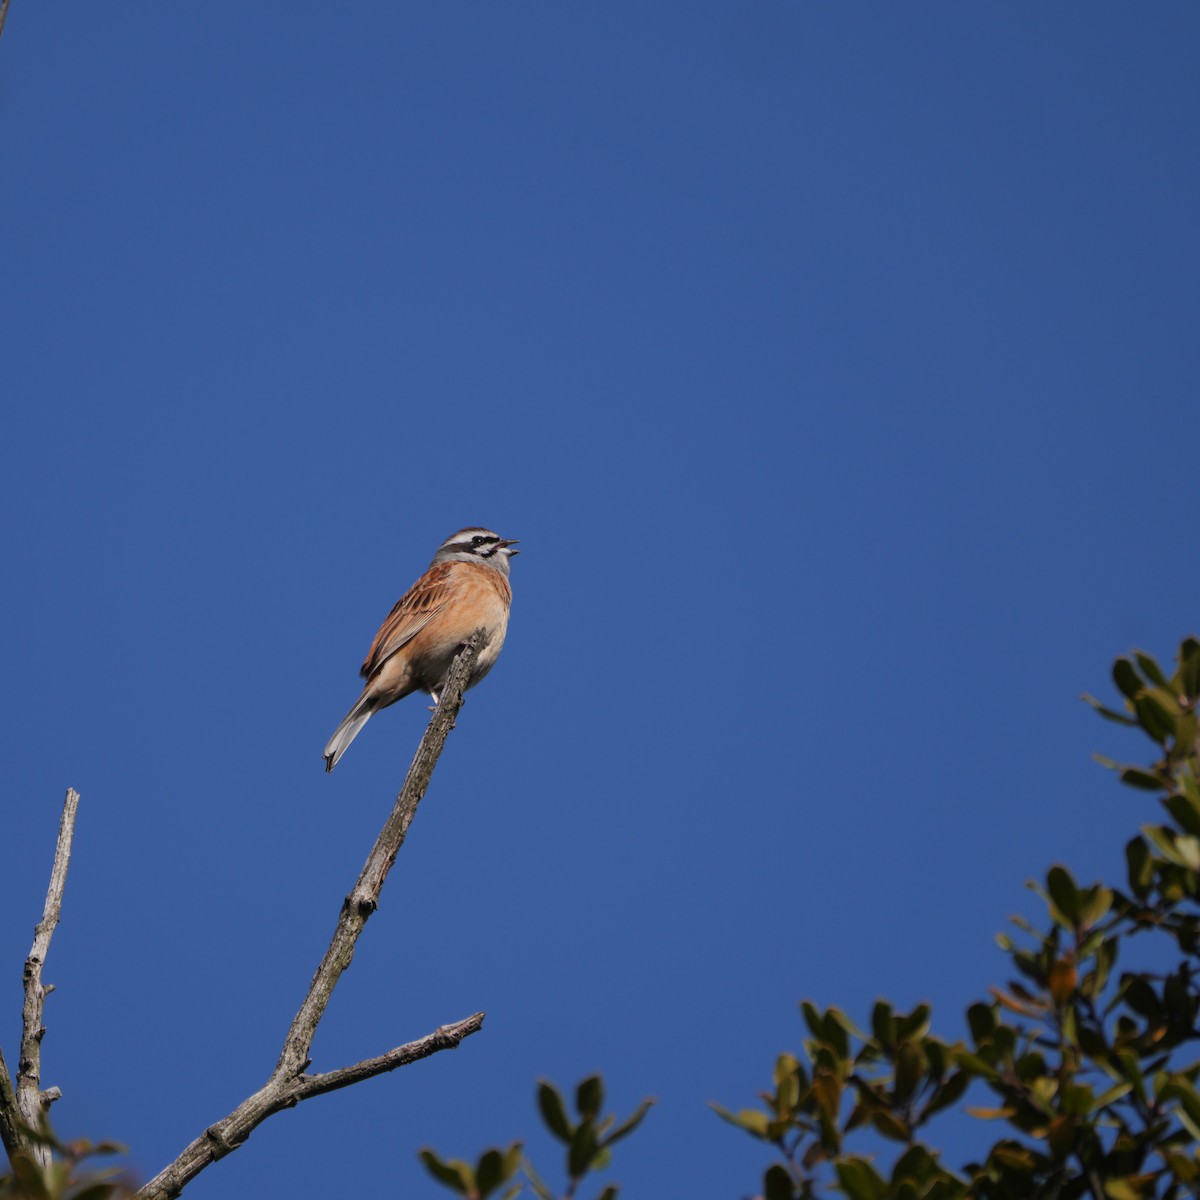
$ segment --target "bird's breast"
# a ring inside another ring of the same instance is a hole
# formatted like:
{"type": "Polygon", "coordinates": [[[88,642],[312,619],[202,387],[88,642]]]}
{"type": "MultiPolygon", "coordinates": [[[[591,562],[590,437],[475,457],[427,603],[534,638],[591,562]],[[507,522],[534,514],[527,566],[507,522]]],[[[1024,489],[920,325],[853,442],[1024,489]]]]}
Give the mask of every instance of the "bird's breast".
{"type": "Polygon", "coordinates": [[[429,681],[439,682],[444,677],[459,646],[481,627],[486,630],[486,638],[476,662],[470,685],[477,683],[491,669],[500,653],[506,634],[511,596],[511,586],[501,573],[492,568],[474,564],[456,564],[450,578],[452,593],[442,611],[414,640],[412,655],[415,672],[425,687],[429,681]]]}

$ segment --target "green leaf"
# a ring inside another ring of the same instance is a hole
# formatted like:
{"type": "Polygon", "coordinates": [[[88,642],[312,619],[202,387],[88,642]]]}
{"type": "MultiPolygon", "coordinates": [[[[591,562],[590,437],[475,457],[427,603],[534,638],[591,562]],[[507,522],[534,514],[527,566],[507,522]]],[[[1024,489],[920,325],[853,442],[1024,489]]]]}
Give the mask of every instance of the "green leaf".
{"type": "Polygon", "coordinates": [[[1139,676],[1133,664],[1128,658],[1120,657],[1115,660],[1112,670],[1112,677],[1118,689],[1127,697],[1132,700],[1136,698],[1143,688],[1143,681],[1139,676]]]}
{"type": "Polygon", "coordinates": [[[1149,892],[1153,879],[1153,862],[1149,847],[1143,837],[1135,837],[1126,845],[1126,856],[1129,886],[1138,899],[1145,899],[1149,892]]]}
{"type": "Polygon", "coordinates": [[[110,1178],[103,1181],[95,1182],[77,1191],[70,1192],[70,1200],[111,1200],[117,1193],[116,1185],[110,1178]]]}
{"type": "Polygon", "coordinates": [[[976,1002],[969,1007],[967,1014],[968,1024],[974,1040],[977,1044],[989,1039],[995,1028],[996,1018],[992,1006],[981,1002],[976,1002]]]}
{"type": "Polygon", "coordinates": [[[565,1103],[561,1095],[554,1085],[548,1081],[540,1080],[538,1086],[538,1103],[543,1121],[552,1134],[562,1142],[569,1144],[574,1136],[574,1127],[568,1119],[565,1103]]]}
{"type": "Polygon", "coordinates": [[[1113,1086],[1094,1099],[1091,1106],[1091,1111],[1099,1111],[1114,1103],[1132,1091],[1132,1084],[1127,1082],[1113,1086]]]}
{"type": "Polygon", "coordinates": [[[1060,1090],[1060,1109],[1064,1114],[1081,1117],[1085,1116],[1092,1111],[1095,1106],[1095,1097],[1092,1087],[1085,1085],[1073,1085],[1065,1087],[1060,1090]]]}
{"type": "Polygon", "coordinates": [[[1152,656],[1142,651],[1134,649],[1133,653],[1144,675],[1154,683],[1162,687],[1167,687],[1167,680],[1158,663],[1152,656]]]}
{"type": "Polygon", "coordinates": [[[1181,829],[1192,835],[1200,835],[1200,805],[1195,804],[1182,793],[1173,793],[1165,798],[1163,802],[1168,811],[1179,825],[1181,829]]]}
{"type": "Polygon", "coordinates": [[[878,1132],[889,1139],[901,1142],[909,1142],[912,1132],[907,1123],[895,1114],[886,1109],[880,1109],[871,1114],[872,1123],[878,1132]]]}
{"type": "Polygon", "coordinates": [[[1112,1178],[1103,1180],[1104,1191],[1109,1200],[1145,1200],[1146,1194],[1142,1189],[1123,1179],[1112,1178]]]}
{"type": "Polygon", "coordinates": [[[1176,775],[1177,782],[1180,789],[1196,806],[1200,808],[1200,785],[1194,772],[1192,763],[1184,761],[1178,768],[1176,775]]]}
{"type": "Polygon", "coordinates": [[[553,1193],[537,1174],[530,1160],[526,1157],[523,1162],[523,1170],[532,1188],[540,1200],[555,1200],[553,1193]]]}
{"type": "Polygon", "coordinates": [[[1176,679],[1178,690],[1194,702],[1200,698],[1200,641],[1190,636],[1181,643],[1178,655],[1179,666],[1176,679]]]}
{"type": "Polygon", "coordinates": [[[1167,827],[1146,825],[1142,827],[1142,835],[1158,850],[1160,854],[1170,862],[1179,865],[1184,865],[1184,861],[1177,848],[1177,838],[1173,830],[1167,827]]]}
{"type": "Polygon", "coordinates": [[[481,1199],[487,1196],[505,1180],[502,1176],[503,1159],[499,1150],[493,1148],[484,1152],[480,1157],[475,1169],[475,1175],[478,1192],[481,1199]]]}
{"type": "Polygon", "coordinates": [[[481,1156],[475,1168],[475,1179],[480,1197],[484,1198],[513,1177],[519,1167],[522,1154],[522,1144],[514,1141],[505,1152],[495,1148],[485,1151],[481,1156]]]}
{"type": "Polygon", "coordinates": [[[1196,1124],[1200,1126],[1200,1096],[1197,1092],[1195,1086],[1184,1077],[1176,1074],[1162,1090],[1160,1098],[1177,1100],[1182,1108],[1196,1124]]]}
{"type": "Polygon", "coordinates": [[[920,1003],[908,1014],[897,1018],[897,1025],[898,1035],[902,1038],[918,1039],[925,1036],[929,1028],[931,1013],[931,1006],[925,1003],[920,1003]]]}
{"type": "Polygon", "coordinates": [[[642,1121],[651,1107],[655,1104],[655,1100],[650,1097],[643,1101],[629,1118],[615,1129],[603,1140],[603,1145],[607,1147],[612,1145],[634,1131],[642,1121]]]}
{"type": "Polygon", "coordinates": [[[521,1166],[523,1155],[523,1144],[519,1141],[514,1141],[503,1155],[503,1176],[506,1180],[514,1177],[521,1166]]]}
{"type": "Polygon", "coordinates": [[[1200,721],[1195,711],[1189,711],[1180,716],[1176,723],[1173,753],[1176,758],[1179,753],[1191,753],[1190,749],[1198,744],[1197,738],[1200,733],[1200,721]]]}
{"type": "Polygon", "coordinates": [[[1127,726],[1135,726],[1137,722],[1126,714],[1120,713],[1107,707],[1093,696],[1087,693],[1083,693],[1081,699],[1092,707],[1100,715],[1106,719],[1127,726]]]}
{"type": "Polygon", "coordinates": [[[1135,1012],[1156,1024],[1163,1020],[1163,1013],[1161,1003],[1157,994],[1145,975],[1134,973],[1127,973],[1122,976],[1121,981],[1122,994],[1128,1006],[1135,1012]]]}
{"type": "Polygon", "coordinates": [[[1055,906],[1071,925],[1077,925],[1079,918],[1079,895],[1074,879],[1068,870],[1059,864],[1051,867],[1047,875],[1047,891],[1055,906]]]}
{"type": "Polygon", "coordinates": [[[780,1164],[775,1164],[768,1168],[763,1177],[763,1200],[794,1200],[796,1194],[790,1174],[785,1167],[780,1164]]]}
{"type": "Polygon", "coordinates": [[[619,1186],[611,1184],[604,1188],[597,1198],[597,1200],[617,1200],[619,1192],[619,1186]]]}
{"type": "Polygon", "coordinates": [[[589,1122],[585,1122],[576,1128],[568,1150],[568,1172],[572,1179],[582,1178],[592,1166],[599,1150],[593,1125],[589,1122]]]}
{"type": "Polygon", "coordinates": [[[926,1037],[921,1045],[926,1063],[926,1071],[934,1080],[940,1080],[947,1074],[949,1055],[949,1048],[938,1039],[931,1037],[926,1037]]]}
{"type": "Polygon", "coordinates": [[[1158,717],[1170,730],[1173,726],[1175,721],[1181,716],[1183,711],[1178,699],[1168,687],[1150,687],[1144,691],[1142,699],[1155,709],[1158,717]]]}
{"type": "Polygon", "coordinates": [[[806,1000],[801,1002],[800,1008],[806,1024],[812,1036],[819,1039],[823,1038],[824,1032],[823,1017],[812,1002],[806,1000]]]}
{"type": "Polygon", "coordinates": [[[881,999],[876,1001],[872,1011],[872,1029],[874,1037],[881,1047],[890,1048],[896,1041],[896,1023],[892,1007],[886,1000],[881,999]]]}
{"type": "Polygon", "coordinates": [[[839,1059],[846,1059],[850,1054],[849,1037],[850,1025],[848,1019],[838,1010],[832,1007],[826,1011],[823,1023],[823,1039],[839,1059]]]}
{"type": "Polygon", "coordinates": [[[466,1162],[459,1160],[442,1161],[431,1148],[424,1148],[419,1151],[419,1157],[429,1173],[440,1183],[466,1197],[476,1190],[474,1173],[466,1162]]]}
{"type": "Polygon", "coordinates": [[[791,1071],[780,1070],[777,1062],[776,1078],[777,1086],[773,1100],[776,1116],[780,1118],[789,1117],[799,1104],[802,1090],[802,1083],[798,1068],[791,1071]]]}
{"type": "Polygon", "coordinates": [[[802,1073],[799,1061],[792,1054],[784,1052],[777,1057],[773,1070],[773,1077],[777,1089],[783,1085],[786,1081],[794,1079],[798,1074],[802,1073]]]}
{"type": "Polygon", "coordinates": [[[938,1112],[953,1105],[963,1096],[970,1082],[970,1075],[963,1069],[951,1075],[943,1084],[937,1087],[926,1104],[921,1119],[926,1119],[938,1112]]]}
{"type": "Polygon", "coordinates": [[[1200,840],[1190,835],[1178,835],[1173,840],[1173,854],[1168,856],[1174,861],[1192,871],[1200,871],[1200,840]]]}
{"type": "Polygon", "coordinates": [[[604,1094],[603,1079],[598,1073],[583,1080],[578,1086],[576,1092],[576,1109],[584,1120],[597,1118],[603,1106],[604,1094]]]}
{"type": "Polygon", "coordinates": [[[899,1044],[895,1058],[894,1081],[894,1089],[897,1099],[905,1103],[911,1098],[921,1080],[924,1068],[924,1059],[918,1046],[909,1041],[904,1041],[899,1044]]]}
{"type": "Polygon", "coordinates": [[[1144,1077],[1140,1068],[1136,1054],[1131,1050],[1123,1049],[1116,1052],[1116,1056],[1123,1070],[1124,1076],[1132,1085],[1134,1093],[1144,1105],[1147,1101],[1147,1096],[1144,1077]]]}
{"type": "Polygon", "coordinates": [[[1165,791],[1168,786],[1166,782],[1154,773],[1135,767],[1123,767],[1120,772],[1119,777],[1123,783],[1142,790],[1153,791],[1165,791]]]}
{"type": "Polygon", "coordinates": [[[832,1006],[828,1011],[826,1020],[835,1022],[848,1036],[863,1041],[867,1040],[866,1034],[857,1027],[842,1010],[832,1006]]]}
{"type": "Polygon", "coordinates": [[[1185,1110],[1179,1110],[1175,1114],[1192,1138],[1196,1140],[1200,1140],[1200,1124],[1191,1118],[1191,1117],[1185,1110]]]}
{"type": "Polygon", "coordinates": [[[955,1054],[955,1060],[961,1067],[972,1075],[988,1080],[995,1080],[999,1077],[999,1073],[995,1067],[980,1056],[959,1049],[955,1054]]]}
{"type": "Polygon", "coordinates": [[[1112,936],[1101,941],[1093,953],[1094,967],[1085,977],[1080,986],[1081,994],[1094,1001],[1100,996],[1107,983],[1109,975],[1117,957],[1119,946],[1118,936],[1112,936]]]}
{"type": "Polygon", "coordinates": [[[1162,1152],[1164,1158],[1179,1180],[1190,1187],[1195,1191],[1195,1186],[1200,1180],[1200,1165],[1195,1158],[1188,1157],[1183,1154],[1166,1149],[1162,1152]]]}
{"type": "Polygon", "coordinates": [[[1113,903],[1113,892],[1098,884],[1087,890],[1080,906],[1079,921],[1082,928],[1090,928],[1095,925],[1107,915],[1113,903]]]}
{"type": "Polygon", "coordinates": [[[1148,690],[1142,692],[1133,702],[1138,723],[1149,736],[1160,744],[1164,744],[1173,732],[1173,719],[1169,713],[1164,712],[1157,700],[1153,698],[1148,690]]]}
{"type": "Polygon", "coordinates": [[[767,1114],[757,1110],[745,1109],[735,1113],[714,1102],[710,1102],[710,1106],[716,1114],[726,1121],[763,1140],[769,1140],[768,1127],[770,1123],[770,1119],[767,1114]]]}
{"type": "Polygon", "coordinates": [[[852,1200],[883,1200],[887,1193],[887,1183],[875,1170],[868,1160],[857,1157],[848,1157],[834,1164],[840,1189],[852,1200]]]}
{"type": "Polygon", "coordinates": [[[989,1162],[995,1160],[1008,1169],[1025,1173],[1031,1172],[1036,1164],[1033,1153],[1026,1147],[1012,1141],[1003,1141],[996,1144],[989,1153],[989,1162]]]}
{"type": "Polygon", "coordinates": [[[917,1143],[904,1152],[896,1161],[892,1170],[892,1181],[893,1185],[902,1180],[923,1179],[933,1170],[937,1169],[936,1161],[925,1146],[917,1143]]]}

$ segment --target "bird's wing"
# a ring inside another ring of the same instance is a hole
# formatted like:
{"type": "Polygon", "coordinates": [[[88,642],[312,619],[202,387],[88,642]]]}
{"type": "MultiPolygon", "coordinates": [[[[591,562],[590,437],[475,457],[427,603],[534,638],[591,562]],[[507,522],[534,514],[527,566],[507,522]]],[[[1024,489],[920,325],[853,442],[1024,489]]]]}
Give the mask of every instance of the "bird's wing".
{"type": "Polygon", "coordinates": [[[450,564],[444,563],[428,570],[396,604],[376,634],[360,672],[366,679],[372,677],[388,658],[404,646],[444,608],[451,595],[452,587],[448,571],[450,564]]]}

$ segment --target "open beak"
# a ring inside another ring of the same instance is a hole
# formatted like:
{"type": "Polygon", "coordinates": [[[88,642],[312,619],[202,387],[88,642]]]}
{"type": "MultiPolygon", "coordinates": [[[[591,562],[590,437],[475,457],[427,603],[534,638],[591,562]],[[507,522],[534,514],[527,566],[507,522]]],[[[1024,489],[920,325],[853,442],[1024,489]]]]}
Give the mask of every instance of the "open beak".
{"type": "Polygon", "coordinates": [[[510,557],[518,555],[521,552],[514,550],[508,550],[509,547],[518,544],[519,539],[500,539],[498,543],[499,548],[507,550],[510,557]]]}

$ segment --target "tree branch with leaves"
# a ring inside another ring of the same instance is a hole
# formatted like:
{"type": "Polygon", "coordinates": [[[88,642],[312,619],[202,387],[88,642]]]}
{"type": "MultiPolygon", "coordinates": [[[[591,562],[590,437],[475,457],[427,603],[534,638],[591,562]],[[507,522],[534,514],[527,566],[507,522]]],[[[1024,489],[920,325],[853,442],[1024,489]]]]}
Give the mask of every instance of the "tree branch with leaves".
{"type": "Polygon", "coordinates": [[[1156,761],[1141,767],[1096,756],[1130,788],[1158,794],[1168,820],[1146,826],[1127,844],[1125,885],[1079,885],[1066,866],[1054,865],[1034,889],[1047,908],[1042,926],[1014,917],[1016,933],[999,937],[1016,977],[967,1010],[970,1041],[949,1042],[932,1035],[929,1005],[899,1014],[882,999],[875,1006],[868,1031],[860,1031],[840,1009],[801,1005],[808,1031],[803,1056],[780,1055],[762,1107],[733,1112],[714,1105],[719,1115],[778,1152],[762,1178],[764,1200],[811,1200],[832,1186],[853,1200],[1070,1200],[1170,1200],[1200,1194],[1200,1060],[1195,1056],[1200,1010],[1200,640],[1189,636],[1181,645],[1170,675],[1141,650],[1115,661],[1112,675],[1123,702],[1118,710],[1085,695],[1102,716],[1145,733],[1157,749],[1156,761]],[[992,1092],[994,1101],[966,1111],[1004,1129],[983,1160],[950,1171],[928,1140],[926,1125],[974,1086],[992,1092]],[[1116,971],[1120,950],[1135,938],[1162,959],[1162,968],[1116,971]],[[898,1150],[887,1167],[880,1150],[859,1145],[869,1130],[868,1143],[893,1142],[898,1150]]]}

